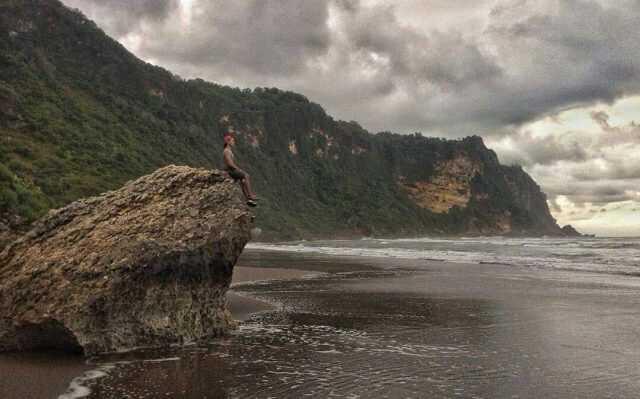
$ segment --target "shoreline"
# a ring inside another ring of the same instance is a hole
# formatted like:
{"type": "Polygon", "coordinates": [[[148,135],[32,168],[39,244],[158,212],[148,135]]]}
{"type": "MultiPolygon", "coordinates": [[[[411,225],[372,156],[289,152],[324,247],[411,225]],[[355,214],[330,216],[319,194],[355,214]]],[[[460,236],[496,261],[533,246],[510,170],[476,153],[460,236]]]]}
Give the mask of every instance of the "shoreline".
{"type": "MultiPolygon", "coordinates": [[[[481,320],[479,331],[496,328],[501,331],[517,330],[511,339],[527,336],[527,330],[519,330],[520,325],[534,326],[540,330],[538,336],[557,337],[556,350],[561,352],[567,344],[566,339],[573,330],[560,334],[546,327],[552,319],[556,328],[565,328],[567,318],[580,325],[594,318],[593,299],[601,308],[597,311],[608,314],[610,309],[618,309],[617,298],[623,298],[640,288],[640,278],[625,279],[615,275],[604,276],[587,272],[574,272],[507,267],[499,264],[466,264],[435,260],[421,260],[417,266],[415,259],[366,258],[273,252],[246,249],[234,267],[232,282],[227,293],[227,301],[232,317],[240,322],[249,321],[253,315],[279,309],[280,297],[274,296],[272,301],[261,299],[271,295],[260,283],[264,282],[300,280],[303,287],[327,283],[332,289],[337,285],[344,289],[348,286],[349,300],[362,300],[362,307],[356,307],[348,314],[354,315],[366,306],[381,306],[394,303],[395,295],[405,295],[409,298],[423,298],[435,313],[430,316],[429,323],[441,324],[447,328],[456,328],[455,323],[463,321],[473,324],[481,320]],[[372,279],[362,277],[361,272],[388,271],[400,274],[373,273],[372,279]],[[372,295],[389,298],[379,303],[371,303],[368,298],[372,295]],[[254,297],[255,289],[242,289],[256,283],[260,294],[254,297]],[[511,321],[495,324],[506,314],[511,316],[511,321]],[[485,323],[484,317],[497,319],[485,323]],[[571,303],[575,310],[566,307],[571,303]],[[321,277],[317,283],[315,277],[321,277]]],[[[57,353],[15,353],[0,355],[0,398],[54,398],[65,393],[73,379],[96,367],[86,364],[85,358],[57,353]]],[[[292,304],[321,294],[323,307],[331,306],[332,302],[321,293],[309,293],[285,294],[292,304]]],[[[448,334],[439,334],[436,327],[429,340],[430,344],[448,344],[448,334]]],[[[375,321],[378,314],[395,314],[383,308],[368,315],[375,321]]],[[[587,349],[598,346],[592,342],[593,337],[586,336],[587,349]]],[[[341,314],[343,303],[338,303],[335,314],[341,314]]],[[[538,346],[524,346],[533,351],[538,346]]],[[[406,311],[405,307],[399,305],[398,310],[406,311]]],[[[513,341],[507,340],[505,345],[511,345],[513,341]]]]}
{"type": "Polygon", "coordinates": [[[305,235],[297,237],[273,236],[263,232],[261,235],[261,241],[252,241],[252,243],[259,244],[286,244],[291,242],[310,241],[355,240],[370,239],[391,240],[414,239],[418,237],[422,238],[447,239],[474,238],[490,238],[495,237],[518,238],[549,238],[560,239],[564,238],[568,239],[583,238],[587,239],[600,238],[640,238],[636,236],[601,236],[596,234],[586,233],[580,233],[580,235],[545,233],[541,232],[537,233],[533,232],[503,232],[487,233],[469,232],[458,234],[451,234],[432,232],[427,232],[408,234],[395,234],[375,236],[356,234],[320,235],[305,235]]]}

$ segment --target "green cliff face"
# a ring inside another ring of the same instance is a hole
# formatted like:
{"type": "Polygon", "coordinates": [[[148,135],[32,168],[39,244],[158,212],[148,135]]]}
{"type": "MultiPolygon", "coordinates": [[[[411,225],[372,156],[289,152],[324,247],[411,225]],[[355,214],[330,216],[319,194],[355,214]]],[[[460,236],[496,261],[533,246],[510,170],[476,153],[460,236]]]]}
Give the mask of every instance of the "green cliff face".
{"type": "Polygon", "coordinates": [[[562,234],[548,210],[544,193],[521,168],[501,166],[492,150],[487,149],[478,136],[456,141],[388,133],[370,134],[354,122],[336,121],[302,95],[273,88],[238,89],[196,80],[185,81],[167,71],[137,59],[78,12],[70,10],[56,0],[13,0],[0,3],[0,228],[31,221],[53,207],[59,207],[76,199],[119,187],[123,183],[171,163],[212,168],[221,166],[222,132],[228,128],[237,131],[237,159],[251,175],[261,200],[256,223],[264,229],[264,238],[282,239],[364,235],[470,234],[562,234]]]}

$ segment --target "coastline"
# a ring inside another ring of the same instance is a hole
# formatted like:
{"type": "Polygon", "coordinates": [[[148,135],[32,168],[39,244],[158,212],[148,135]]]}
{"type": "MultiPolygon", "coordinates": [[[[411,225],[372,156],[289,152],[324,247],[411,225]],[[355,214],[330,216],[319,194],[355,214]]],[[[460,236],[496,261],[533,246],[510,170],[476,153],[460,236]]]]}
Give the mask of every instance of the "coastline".
{"type": "MultiPolygon", "coordinates": [[[[434,396],[493,397],[634,397],[640,386],[636,374],[640,353],[634,344],[640,325],[635,317],[640,300],[640,277],[593,273],[586,271],[544,269],[488,263],[458,263],[433,260],[332,257],[323,257],[334,274],[304,281],[247,286],[245,293],[284,304],[283,314],[259,318],[261,323],[274,323],[286,333],[289,325],[313,336],[314,328],[327,328],[333,333],[316,337],[319,349],[305,344],[295,348],[298,356],[283,356],[277,349],[267,357],[284,369],[293,365],[292,373],[307,373],[318,379],[300,380],[294,391],[275,381],[268,387],[275,392],[286,392],[293,397],[311,392],[319,395],[334,391],[328,383],[335,375],[323,372],[335,367],[354,377],[348,383],[340,379],[342,393],[355,393],[370,397],[399,393],[409,395],[419,392],[432,392],[434,396]],[[355,271],[344,262],[380,272],[338,274],[355,271]],[[379,376],[387,374],[389,379],[382,381],[379,376]],[[303,365],[297,362],[314,359],[303,365]]],[[[312,254],[260,254],[249,251],[252,261],[261,260],[268,270],[272,261],[281,257],[294,268],[319,271],[323,256],[312,254]]],[[[298,336],[294,334],[287,339],[296,340],[298,336]]],[[[270,339],[259,337],[258,342],[270,339]]]]}
{"type": "MultiPolygon", "coordinates": [[[[115,398],[119,394],[149,391],[154,394],[193,398],[216,394],[252,395],[265,389],[297,395],[307,393],[326,394],[335,375],[326,372],[336,366],[346,370],[356,379],[339,382],[343,393],[358,392],[375,395],[429,391],[449,397],[463,391],[485,397],[529,397],[535,391],[550,397],[564,397],[581,394],[596,398],[610,389],[621,398],[640,388],[633,375],[640,353],[631,344],[640,328],[634,316],[640,301],[640,278],[488,264],[456,263],[427,259],[362,258],[274,252],[247,249],[237,261],[227,299],[233,317],[241,322],[239,332],[196,351],[172,349],[163,361],[163,351],[134,354],[127,355],[134,363],[121,365],[95,386],[95,397],[115,398]],[[293,392],[274,377],[273,367],[307,375],[293,392]],[[147,378],[158,373],[167,374],[166,380],[147,378]],[[380,373],[388,373],[388,380],[379,380],[380,373]],[[593,363],[593,352],[599,353],[599,361],[593,363]]],[[[40,361],[28,354],[0,355],[0,375],[10,375],[10,384],[0,382],[0,398],[55,397],[66,390],[72,379],[95,367],[85,365],[83,359],[67,358],[58,354],[40,354],[40,361]]]]}

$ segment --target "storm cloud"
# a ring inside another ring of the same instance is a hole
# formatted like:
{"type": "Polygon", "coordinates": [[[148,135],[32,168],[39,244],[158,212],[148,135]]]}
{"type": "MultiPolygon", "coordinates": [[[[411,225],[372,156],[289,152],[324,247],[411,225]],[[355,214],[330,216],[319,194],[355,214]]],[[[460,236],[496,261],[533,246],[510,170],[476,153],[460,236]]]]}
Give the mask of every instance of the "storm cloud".
{"type": "Polygon", "coordinates": [[[357,120],[372,131],[421,132],[456,137],[475,133],[483,135],[501,134],[506,126],[516,126],[573,106],[601,101],[608,102],[640,91],[639,48],[640,1],[555,0],[510,0],[469,2],[409,1],[396,6],[396,2],[344,0],[319,0],[311,2],[296,0],[252,0],[239,2],[228,0],[141,0],[124,2],[120,0],[64,0],[96,20],[109,33],[128,44],[138,56],[168,67],[184,77],[198,77],[244,87],[275,86],[300,92],[326,107],[331,114],[347,120],[357,120]]]}
{"type": "Polygon", "coordinates": [[[137,32],[142,24],[146,22],[154,23],[163,22],[169,18],[177,12],[180,2],[179,0],[110,0],[106,1],[98,0],[64,0],[65,4],[70,7],[79,9],[89,17],[95,20],[109,33],[117,38],[120,38],[132,32],[137,32]]]}

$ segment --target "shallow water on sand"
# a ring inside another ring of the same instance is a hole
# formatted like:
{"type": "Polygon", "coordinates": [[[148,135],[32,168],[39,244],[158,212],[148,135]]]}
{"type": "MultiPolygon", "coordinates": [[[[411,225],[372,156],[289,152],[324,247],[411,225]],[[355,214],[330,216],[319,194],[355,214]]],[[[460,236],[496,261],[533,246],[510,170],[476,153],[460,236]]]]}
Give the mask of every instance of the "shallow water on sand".
{"type": "Polygon", "coordinates": [[[85,382],[93,398],[157,398],[330,397],[365,398],[372,397],[557,398],[634,398],[640,390],[640,287],[639,278],[549,271],[516,270],[499,266],[434,264],[413,269],[403,264],[393,270],[374,270],[327,274],[309,279],[241,284],[234,291],[276,303],[279,309],[255,315],[229,336],[204,346],[163,351],[137,352],[93,359],[107,376],[85,382]]]}

